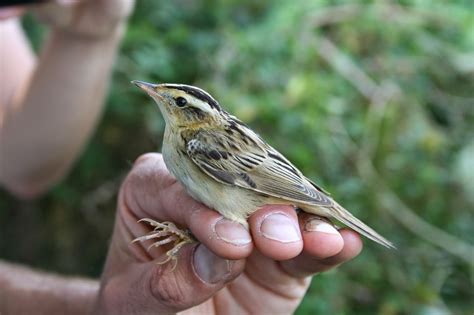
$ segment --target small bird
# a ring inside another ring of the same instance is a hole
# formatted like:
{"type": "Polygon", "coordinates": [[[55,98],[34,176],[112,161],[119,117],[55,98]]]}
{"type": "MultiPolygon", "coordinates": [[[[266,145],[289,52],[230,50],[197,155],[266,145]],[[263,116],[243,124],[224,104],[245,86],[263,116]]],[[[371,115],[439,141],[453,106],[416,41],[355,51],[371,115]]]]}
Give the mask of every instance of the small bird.
{"type": "MultiPolygon", "coordinates": [[[[247,227],[247,217],[265,204],[290,204],[308,213],[337,220],[370,239],[389,248],[394,248],[394,245],[358,219],[332,199],[327,192],[303,175],[293,164],[246,125],[234,116],[225,111],[209,93],[197,87],[181,84],[153,84],[141,81],[131,81],[143,90],[157,103],[166,123],[162,149],[164,161],[171,174],[182,184],[190,196],[229,219],[238,222],[247,227]]],[[[156,228],[148,234],[133,241],[142,241],[152,239],[162,239],[152,244],[152,247],[174,242],[174,247],[167,253],[168,259],[174,259],[181,246],[194,240],[187,232],[181,231],[171,222],[158,222],[147,218],[141,220],[156,228]]]]}

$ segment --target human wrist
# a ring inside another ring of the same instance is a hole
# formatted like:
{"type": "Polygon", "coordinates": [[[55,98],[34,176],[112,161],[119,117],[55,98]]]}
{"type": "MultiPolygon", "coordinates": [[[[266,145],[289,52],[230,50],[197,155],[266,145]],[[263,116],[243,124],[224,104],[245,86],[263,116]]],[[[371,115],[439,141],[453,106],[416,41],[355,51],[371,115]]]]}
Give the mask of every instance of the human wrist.
{"type": "Polygon", "coordinates": [[[101,40],[105,38],[121,37],[122,36],[129,17],[133,9],[134,4],[134,0],[99,0],[97,1],[85,0],[66,3],[49,2],[39,5],[32,6],[32,13],[43,23],[50,27],[52,32],[60,32],[66,34],[72,38],[95,40],[101,40]]]}
{"type": "Polygon", "coordinates": [[[53,274],[35,270],[21,266],[0,261],[0,314],[31,314],[35,313],[46,314],[90,314],[92,311],[97,299],[99,290],[99,282],[95,280],[73,277],[60,276],[53,274]]]}
{"type": "Polygon", "coordinates": [[[102,42],[109,41],[118,42],[122,39],[126,29],[127,23],[126,21],[121,21],[116,24],[104,26],[93,30],[79,30],[72,27],[51,27],[51,36],[54,37],[55,36],[66,37],[70,40],[93,43],[98,42],[102,42]]]}
{"type": "MultiPolygon", "coordinates": [[[[65,314],[95,314],[94,310],[97,303],[99,296],[100,284],[97,280],[83,279],[73,279],[65,286],[66,296],[64,302],[67,306],[65,314]]],[[[66,281],[69,279],[65,279],[66,281]]]]}

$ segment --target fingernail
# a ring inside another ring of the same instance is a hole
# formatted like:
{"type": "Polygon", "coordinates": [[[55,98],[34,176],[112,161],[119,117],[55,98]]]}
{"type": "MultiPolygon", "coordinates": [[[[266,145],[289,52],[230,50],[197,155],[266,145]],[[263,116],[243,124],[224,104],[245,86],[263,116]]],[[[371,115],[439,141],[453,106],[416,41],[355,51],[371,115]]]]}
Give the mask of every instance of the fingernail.
{"type": "Polygon", "coordinates": [[[243,246],[248,244],[251,242],[251,238],[249,232],[242,224],[223,218],[219,219],[213,227],[214,233],[218,239],[222,240],[228,243],[238,246],[243,246]]]}
{"type": "Polygon", "coordinates": [[[304,230],[308,232],[318,232],[330,234],[339,234],[339,232],[330,224],[322,220],[318,219],[311,219],[305,223],[304,230]]]}
{"type": "Polygon", "coordinates": [[[208,250],[205,246],[201,244],[196,249],[194,253],[193,262],[193,268],[197,276],[204,282],[212,284],[216,283],[225,279],[230,275],[232,267],[232,263],[230,260],[226,260],[217,256],[208,250]]]}
{"type": "Polygon", "coordinates": [[[260,227],[260,231],[264,237],[281,242],[285,243],[296,242],[301,240],[301,236],[298,228],[295,224],[294,220],[285,215],[280,213],[271,214],[265,217],[260,227]]]}

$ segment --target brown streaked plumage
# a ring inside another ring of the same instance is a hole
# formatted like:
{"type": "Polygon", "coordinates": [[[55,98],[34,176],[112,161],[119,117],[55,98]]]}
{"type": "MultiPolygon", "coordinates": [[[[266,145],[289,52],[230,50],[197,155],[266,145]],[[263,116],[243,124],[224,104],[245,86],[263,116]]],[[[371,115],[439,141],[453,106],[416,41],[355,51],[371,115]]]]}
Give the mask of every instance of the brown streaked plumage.
{"type": "Polygon", "coordinates": [[[132,82],[147,92],[157,103],[164,117],[166,124],[162,153],[166,164],[170,171],[183,185],[192,197],[220,213],[227,218],[247,225],[246,219],[254,211],[265,204],[291,204],[306,212],[330,218],[334,218],[370,239],[389,248],[394,248],[393,244],[355,217],[330,197],[328,193],[308,179],[288,160],[242,122],[222,109],[217,101],[205,91],[193,86],[178,84],[152,84],[139,81],[132,82]]]}

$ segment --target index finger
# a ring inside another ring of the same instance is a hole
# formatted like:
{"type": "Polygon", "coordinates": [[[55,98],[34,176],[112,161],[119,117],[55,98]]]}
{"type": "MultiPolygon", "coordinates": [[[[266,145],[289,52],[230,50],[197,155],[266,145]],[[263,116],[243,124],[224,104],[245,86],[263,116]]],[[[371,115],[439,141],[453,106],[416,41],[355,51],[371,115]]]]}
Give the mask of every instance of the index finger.
{"type": "MultiPolygon", "coordinates": [[[[183,187],[169,172],[166,167],[161,154],[149,153],[138,158],[123,185],[120,198],[125,205],[136,219],[149,218],[160,222],[170,221],[181,227],[189,228],[194,236],[216,254],[226,259],[241,259],[249,256],[253,248],[250,234],[247,228],[240,224],[223,218],[220,214],[191,198],[185,191],[183,187]]],[[[141,230],[135,226],[128,227],[137,237],[141,230]]],[[[130,224],[139,224],[134,222],[130,224]]]]}

